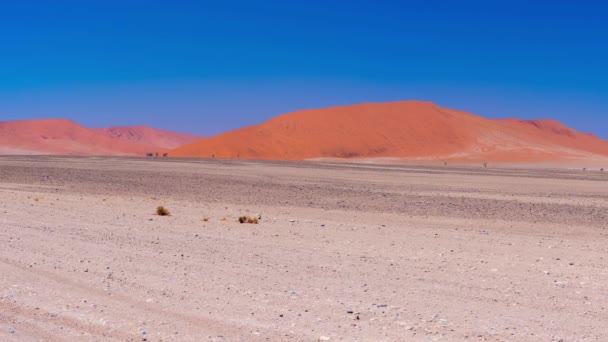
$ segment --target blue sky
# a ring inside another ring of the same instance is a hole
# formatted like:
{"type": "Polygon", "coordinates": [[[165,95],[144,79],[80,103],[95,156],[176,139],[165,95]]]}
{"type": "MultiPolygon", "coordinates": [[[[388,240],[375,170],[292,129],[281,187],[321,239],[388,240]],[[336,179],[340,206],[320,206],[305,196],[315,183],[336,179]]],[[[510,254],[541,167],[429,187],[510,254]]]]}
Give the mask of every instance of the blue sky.
{"type": "Polygon", "coordinates": [[[255,124],[282,113],[302,109],[357,103],[417,99],[490,117],[555,118],[574,128],[608,138],[608,11],[608,5],[597,1],[356,1],[129,1],[21,0],[0,4],[0,120],[54,117],[66,117],[88,126],[148,124],[156,127],[209,135],[246,125],[255,124]]]}

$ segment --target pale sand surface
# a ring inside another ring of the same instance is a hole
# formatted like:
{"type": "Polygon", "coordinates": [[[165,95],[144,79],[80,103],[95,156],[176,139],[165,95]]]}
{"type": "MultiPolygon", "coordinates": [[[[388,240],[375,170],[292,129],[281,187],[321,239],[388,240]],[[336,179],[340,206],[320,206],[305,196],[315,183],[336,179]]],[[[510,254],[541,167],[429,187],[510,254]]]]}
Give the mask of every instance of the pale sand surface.
{"type": "Polygon", "coordinates": [[[360,165],[303,162],[296,163],[161,159],[34,157],[0,157],[0,341],[436,341],[608,341],[608,172],[591,171],[463,167],[360,165]],[[240,214],[263,214],[260,225],[241,225],[234,221],[240,214]],[[174,214],[167,218],[153,215],[157,205],[165,205],[174,214]]]}

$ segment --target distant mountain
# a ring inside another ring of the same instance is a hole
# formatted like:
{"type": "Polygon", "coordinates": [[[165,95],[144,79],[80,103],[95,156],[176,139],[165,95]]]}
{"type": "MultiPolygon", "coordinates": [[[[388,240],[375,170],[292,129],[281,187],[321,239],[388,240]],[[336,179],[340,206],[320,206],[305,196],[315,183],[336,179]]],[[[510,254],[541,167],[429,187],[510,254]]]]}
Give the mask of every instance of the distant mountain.
{"type": "Polygon", "coordinates": [[[138,155],[142,156],[148,153],[168,150],[157,146],[168,145],[180,139],[181,134],[175,133],[175,139],[170,132],[160,131],[141,130],[146,133],[140,141],[145,143],[134,142],[127,139],[116,138],[102,132],[84,127],[72,121],[64,119],[42,119],[40,120],[27,120],[0,122],[0,154],[52,154],[75,155],[138,155]],[[152,137],[159,137],[155,142],[152,137]]]}
{"type": "Polygon", "coordinates": [[[259,125],[239,129],[195,142],[170,151],[170,156],[293,160],[320,158],[367,158],[390,157],[424,160],[498,161],[505,162],[530,162],[602,157],[608,157],[608,142],[592,135],[578,132],[552,120],[537,120],[529,121],[513,119],[499,120],[485,118],[461,111],[443,108],[429,102],[405,101],[406,102],[374,103],[300,111],[281,115],[259,125]]]}
{"type": "Polygon", "coordinates": [[[201,139],[203,137],[176,132],[152,128],[148,126],[126,126],[124,127],[118,127],[100,128],[94,129],[94,131],[116,140],[120,140],[139,144],[162,149],[172,149],[201,139]]]}

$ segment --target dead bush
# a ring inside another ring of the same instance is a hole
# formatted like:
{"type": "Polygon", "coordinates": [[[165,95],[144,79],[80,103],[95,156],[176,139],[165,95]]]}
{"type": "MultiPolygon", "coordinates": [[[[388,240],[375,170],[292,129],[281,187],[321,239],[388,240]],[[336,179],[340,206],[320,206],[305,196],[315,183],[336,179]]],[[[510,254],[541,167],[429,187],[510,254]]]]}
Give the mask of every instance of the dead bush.
{"type": "Polygon", "coordinates": [[[259,223],[259,219],[256,217],[252,217],[244,215],[239,217],[238,222],[242,224],[244,223],[253,224],[257,224],[259,223]]]}
{"type": "Polygon", "coordinates": [[[170,216],[171,214],[169,210],[163,206],[158,206],[156,209],[156,214],[160,216],[170,216]]]}

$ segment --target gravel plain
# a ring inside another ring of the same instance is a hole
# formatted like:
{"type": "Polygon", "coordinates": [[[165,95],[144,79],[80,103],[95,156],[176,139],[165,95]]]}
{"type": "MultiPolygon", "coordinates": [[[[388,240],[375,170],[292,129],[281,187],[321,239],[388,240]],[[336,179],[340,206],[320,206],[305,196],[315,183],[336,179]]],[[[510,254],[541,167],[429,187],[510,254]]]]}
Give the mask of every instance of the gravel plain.
{"type": "Polygon", "coordinates": [[[253,161],[76,157],[0,157],[0,341],[552,341],[608,341],[608,172],[560,169],[361,164],[317,162],[259,162],[253,161]],[[259,224],[238,224],[239,215],[262,216],[259,224]],[[172,216],[156,216],[155,209],[160,204],[170,209],[172,216]]]}

